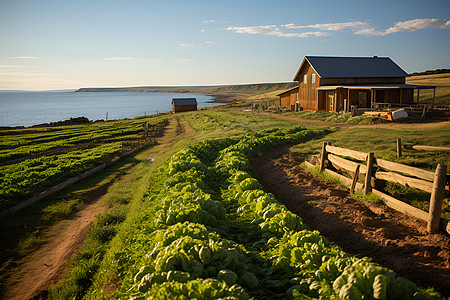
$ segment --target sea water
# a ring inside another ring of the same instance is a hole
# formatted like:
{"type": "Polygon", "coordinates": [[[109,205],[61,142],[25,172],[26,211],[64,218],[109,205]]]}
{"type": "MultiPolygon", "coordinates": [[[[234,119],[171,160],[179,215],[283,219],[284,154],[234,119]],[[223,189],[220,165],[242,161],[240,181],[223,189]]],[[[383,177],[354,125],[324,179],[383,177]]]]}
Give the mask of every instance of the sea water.
{"type": "Polygon", "coordinates": [[[209,106],[221,105],[215,103],[211,103],[212,97],[207,95],[197,94],[175,93],[137,92],[84,92],[62,91],[40,91],[36,92],[22,91],[0,91],[0,126],[28,126],[45,123],[61,121],[77,117],[85,117],[91,120],[99,120],[108,118],[108,120],[130,118],[166,112],[172,110],[171,101],[172,98],[196,98],[198,103],[198,108],[209,106]]]}

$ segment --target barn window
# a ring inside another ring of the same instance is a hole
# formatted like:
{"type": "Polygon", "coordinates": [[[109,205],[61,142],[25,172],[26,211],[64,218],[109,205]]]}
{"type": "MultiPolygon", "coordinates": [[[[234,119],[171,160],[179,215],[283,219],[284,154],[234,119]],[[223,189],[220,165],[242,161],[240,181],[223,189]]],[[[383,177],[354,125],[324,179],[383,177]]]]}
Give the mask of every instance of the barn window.
{"type": "Polygon", "coordinates": [[[305,73],[304,77],[303,82],[304,80],[304,84],[307,84],[307,76],[305,73]]]}
{"type": "Polygon", "coordinates": [[[315,83],[316,81],[316,74],[312,74],[312,83],[315,83]]]}

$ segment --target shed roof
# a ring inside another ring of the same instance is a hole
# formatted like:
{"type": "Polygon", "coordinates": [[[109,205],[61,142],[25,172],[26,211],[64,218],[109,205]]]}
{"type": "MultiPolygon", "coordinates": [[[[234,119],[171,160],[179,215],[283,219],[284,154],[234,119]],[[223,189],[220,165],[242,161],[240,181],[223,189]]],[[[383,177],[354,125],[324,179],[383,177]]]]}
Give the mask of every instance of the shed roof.
{"type": "Polygon", "coordinates": [[[193,105],[197,105],[197,103],[196,98],[172,98],[172,104],[176,106],[193,105]]]}
{"type": "Polygon", "coordinates": [[[280,96],[291,92],[295,90],[297,90],[297,93],[299,88],[297,84],[297,86],[282,92],[282,93],[277,94],[276,96],[280,96]]]}
{"type": "Polygon", "coordinates": [[[316,72],[321,78],[358,78],[365,77],[369,78],[378,77],[409,77],[409,75],[388,57],[339,57],[305,56],[305,57],[299,69],[294,78],[294,81],[300,81],[299,75],[305,63],[309,63],[316,72]]]}

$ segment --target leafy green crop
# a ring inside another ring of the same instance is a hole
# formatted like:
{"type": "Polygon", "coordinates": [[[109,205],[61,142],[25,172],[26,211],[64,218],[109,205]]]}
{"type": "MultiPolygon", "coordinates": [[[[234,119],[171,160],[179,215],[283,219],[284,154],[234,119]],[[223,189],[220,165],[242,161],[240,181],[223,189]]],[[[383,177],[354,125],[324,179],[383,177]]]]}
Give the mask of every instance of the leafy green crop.
{"type": "Polygon", "coordinates": [[[394,272],[373,263],[367,258],[357,258],[347,254],[339,247],[329,242],[316,231],[309,230],[300,217],[289,211],[275,199],[273,195],[265,192],[253,176],[250,162],[259,152],[282,143],[299,142],[312,137],[314,133],[301,127],[288,130],[269,130],[247,134],[239,137],[204,141],[193,145],[173,156],[159,171],[159,178],[162,183],[149,192],[149,197],[143,201],[143,209],[119,231],[114,242],[123,245],[106,254],[120,282],[120,287],[111,295],[101,295],[104,291],[92,290],[87,297],[111,297],[119,299],[247,299],[317,299],[440,299],[433,290],[425,291],[406,279],[396,276],[394,272]]]}

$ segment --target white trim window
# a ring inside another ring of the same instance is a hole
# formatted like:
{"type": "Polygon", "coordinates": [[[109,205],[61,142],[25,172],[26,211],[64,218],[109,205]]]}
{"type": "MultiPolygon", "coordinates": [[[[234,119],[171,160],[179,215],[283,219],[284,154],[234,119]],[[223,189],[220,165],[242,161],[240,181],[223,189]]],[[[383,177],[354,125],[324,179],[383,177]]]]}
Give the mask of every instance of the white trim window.
{"type": "Polygon", "coordinates": [[[315,83],[316,81],[316,74],[312,74],[312,83],[315,83]]]}
{"type": "Polygon", "coordinates": [[[305,84],[307,84],[307,74],[305,74],[303,78],[304,85],[305,84]]]}

